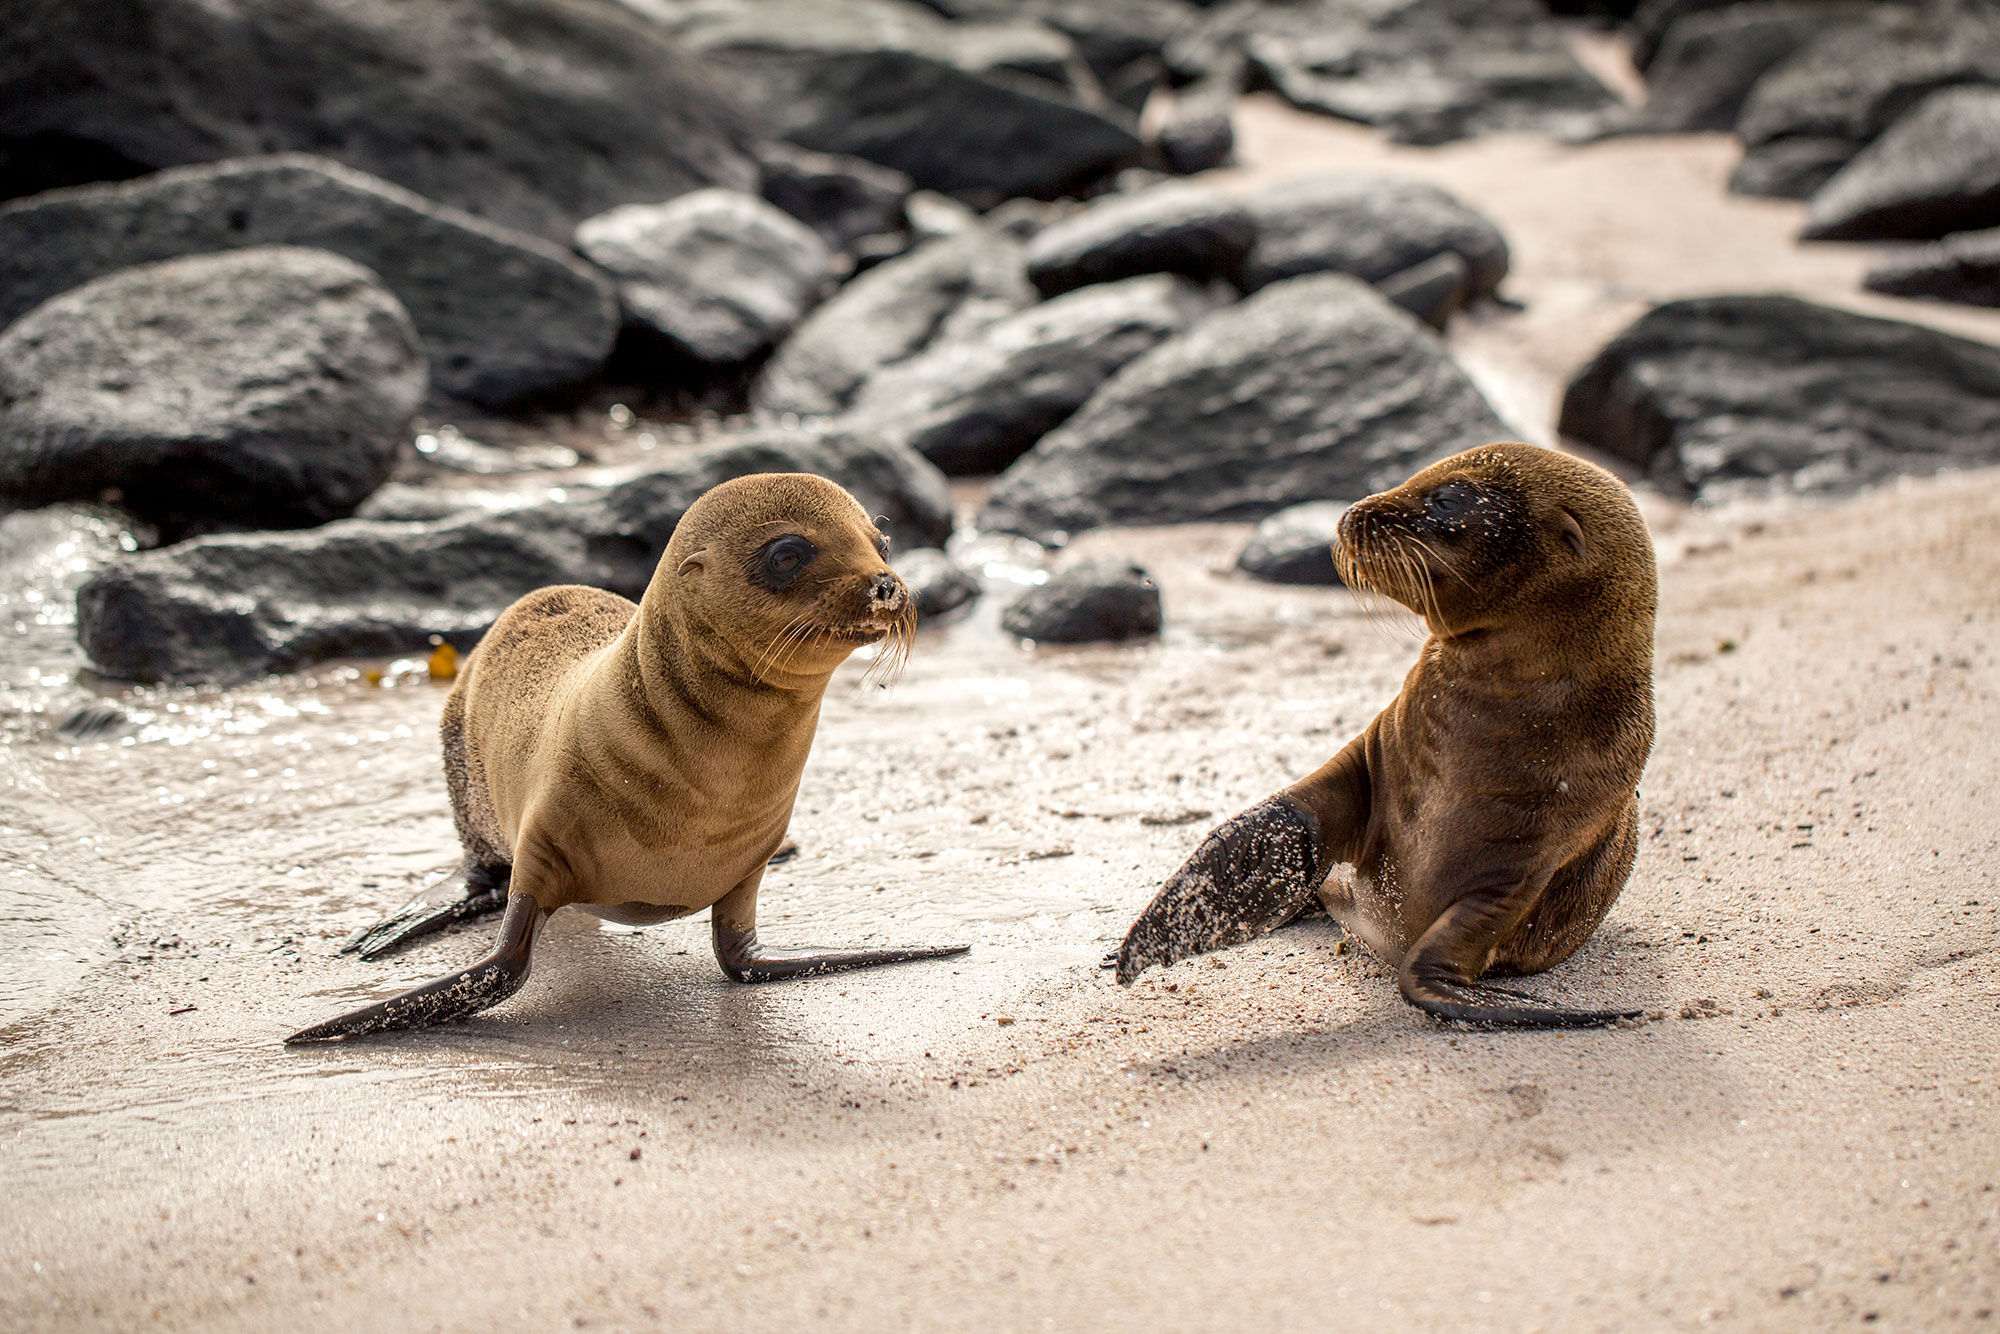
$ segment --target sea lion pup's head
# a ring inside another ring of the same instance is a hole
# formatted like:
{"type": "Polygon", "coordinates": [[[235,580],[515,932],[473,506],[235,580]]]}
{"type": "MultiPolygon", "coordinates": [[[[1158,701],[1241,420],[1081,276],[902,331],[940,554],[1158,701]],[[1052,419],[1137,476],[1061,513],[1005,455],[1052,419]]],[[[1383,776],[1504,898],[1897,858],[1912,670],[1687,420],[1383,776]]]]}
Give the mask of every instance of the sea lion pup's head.
{"type": "Polygon", "coordinates": [[[907,653],[915,619],[914,603],[905,585],[887,564],[888,540],[856,499],[837,483],[809,473],[767,473],[741,477],[711,488],[690,507],[675,529],[645,603],[669,605],[688,630],[690,644],[726,645],[737,668],[765,685],[795,684],[823,677],[859,647],[892,637],[877,665],[892,672],[907,653]]]}
{"type": "Polygon", "coordinates": [[[1335,559],[1351,587],[1383,593],[1424,616],[1434,634],[1451,640],[1525,621],[1560,624],[1567,633],[1641,625],[1650,638],[1657,588],[1650,534],[1625,485],[1608,471],[1573,456],[1527,444],[1503,443],[1468,450],[1424,469],[1402,485],[1359,501],[1342,516],[1335,559]]]}

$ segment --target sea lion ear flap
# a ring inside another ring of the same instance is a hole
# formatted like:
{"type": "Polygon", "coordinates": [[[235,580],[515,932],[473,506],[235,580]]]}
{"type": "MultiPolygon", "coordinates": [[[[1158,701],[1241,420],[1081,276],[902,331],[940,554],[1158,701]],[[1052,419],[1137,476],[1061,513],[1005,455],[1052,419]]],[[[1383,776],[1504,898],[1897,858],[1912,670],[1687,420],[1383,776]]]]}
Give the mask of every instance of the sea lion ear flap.
{"type": "Polygon", "coordinates": [[[676,571],[677,575],[683,576],[703,567],[706,555],[705,549],[698,549],[683,559],[676,571]]]}
{"type": "Polygon", "coordinates": [[[1559,510],[1561,531],[1563,539],[1578,556],[1585,555],[1585,538],[1581,526],[1575,517],[1566,510],[1559,510]]]}

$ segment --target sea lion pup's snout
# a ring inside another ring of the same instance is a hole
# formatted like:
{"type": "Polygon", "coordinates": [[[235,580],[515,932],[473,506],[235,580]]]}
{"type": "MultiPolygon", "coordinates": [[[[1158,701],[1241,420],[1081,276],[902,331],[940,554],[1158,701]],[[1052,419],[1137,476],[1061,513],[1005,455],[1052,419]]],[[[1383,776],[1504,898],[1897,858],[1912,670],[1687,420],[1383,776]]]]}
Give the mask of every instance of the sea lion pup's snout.
{"type": "Polygon", "coordinates": [[[1483,976],[1541,972],[1572,954],[1601,922],[1629,875],[1637,845],[1636,785],[1653,741],[1652,648],[1657,589],[1650,536],[1626,487],[1609,473],[1572,456],[1518,443],[1466,450],[1350,507],[1339,527],[1335,558],[1349,586],[1389,596],[1424,617],[1431,632],[1397,699],[1322,769],[1219,826],[1169,880],[1131,929],[1118,956],[1118,981],[1130,982],[1148,967],[1236,943],[1285,923],[1314,891],[1342,926],[1397,968],[1404,998],[1437,1017],[1507,1027],[1576,1027],[1614,1022],[1636,1011],[1572,1009],[1482,981],[1483,976]],[[1321,880],[1333,862],[1352,865],[1353,879],[1321,880]]]}

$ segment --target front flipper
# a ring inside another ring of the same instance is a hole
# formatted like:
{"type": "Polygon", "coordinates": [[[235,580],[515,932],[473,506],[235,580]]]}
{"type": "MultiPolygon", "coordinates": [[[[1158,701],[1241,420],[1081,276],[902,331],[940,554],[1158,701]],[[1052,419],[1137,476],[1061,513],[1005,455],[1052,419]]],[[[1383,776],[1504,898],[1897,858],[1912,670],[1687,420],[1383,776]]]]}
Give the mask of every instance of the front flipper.
{"type": "Polygon", "coordinates": [[[1128,932],[1117,955],[1117,982],[1128,986],[1148,968],[1248,941],[1286,924],[1309,904],[1329,868],[1322,851],[1319,822],[1313,814],[1283,793],[1266,799],[1217,827],[1170,878],[1128,932]]]}
{"type": "Polygon", "coordinates": [[[711,913],[713,949],[720,967],[732,980],[746,984],[833,973],[890,964],[956,956],[968,952],[969,945],[848,950],[770,947],[759,943],[755,923],[756,894],[762,875],[762,867],[748,880],[715,903],[711,913]]]}
{"type": "Polygon", "coordinates": [[[342,945],[340,953],[358,953],[363,960],[374,960],[451,924],[499,912],[506,908],[511,867],[490,868],[469,862],[422,893],[380,923],[361,932],[342,945]]]}
{"type": "Polygon", "coordinates": [[[1640,1010],[1582,1010],[1549,1002],[1530,994],[1479,981],[1476,973],[1491,956],[1492,942],[1518,918],[1522,901],[1531,903],[1540,895],[1525,888],[1505,893],[1481,893],[1461,899],[1444,912],[1408,952],[1399,974],[1399,990],[1412,1004],[1437,1018],[1491,1028],[1554,1029],[1600,1027],[1640,1017],[1640,1010]]]}
{"type": "Polygon", "coordinates": [[[498,1004],[516,992],[528,978],[533,940],[546,914],[529,895],[515,894],[508,902],[497,945],[490,954],[457,973],[286,1037],[286,1045],[342,1039],[382,1031],[423,1028],[460,1020],[498,1004]]]}

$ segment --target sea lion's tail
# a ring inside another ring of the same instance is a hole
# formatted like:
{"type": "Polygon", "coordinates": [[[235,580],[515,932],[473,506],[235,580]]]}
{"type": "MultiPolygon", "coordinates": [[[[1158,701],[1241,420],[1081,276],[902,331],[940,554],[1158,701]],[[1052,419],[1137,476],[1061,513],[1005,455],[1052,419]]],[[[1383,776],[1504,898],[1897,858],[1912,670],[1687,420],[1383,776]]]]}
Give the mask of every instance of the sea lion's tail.
{"type": "Polygon", "coordinates": [[[531,896],[518,894],[509,899],[496,946],[491,953],[457,973],[295,1033],[284,1039],[287,1045],[336,1040],[382,1031],[423,1028],[460,1020],[498,1004],[516,992],[528,980],[533,940],[547,914],[531,896]]]}

